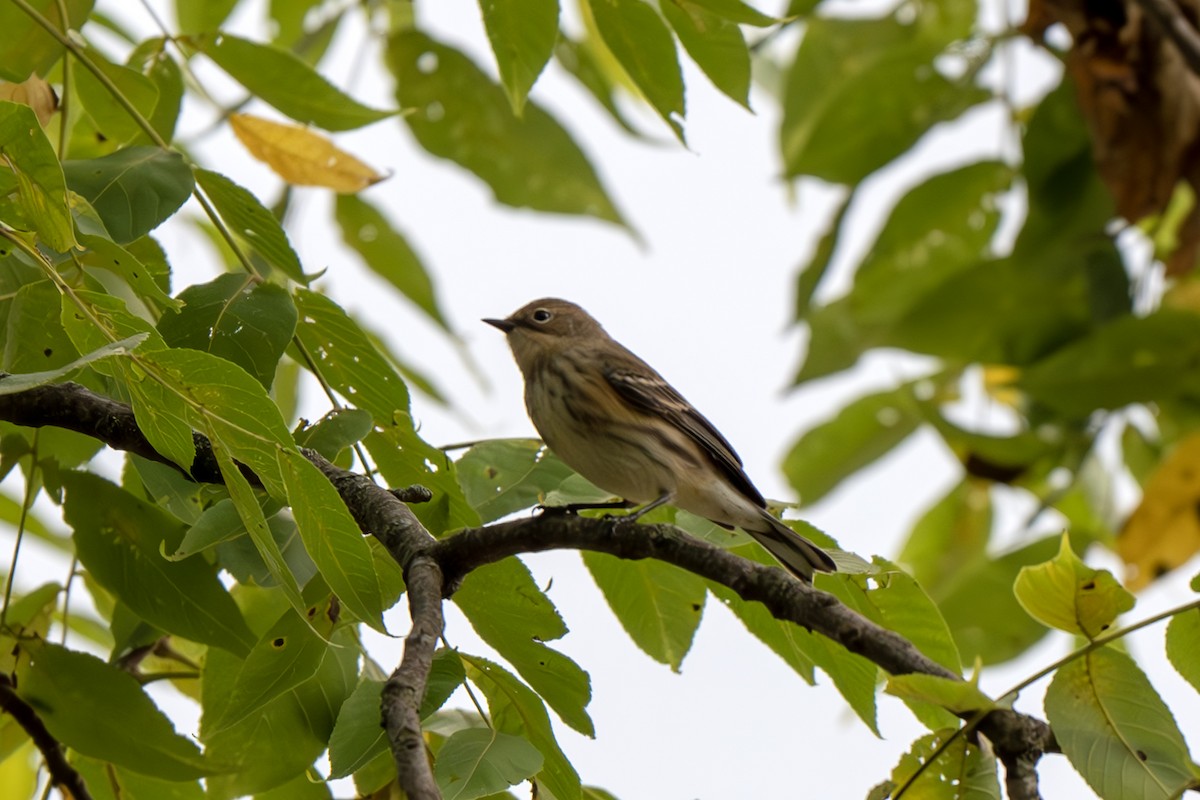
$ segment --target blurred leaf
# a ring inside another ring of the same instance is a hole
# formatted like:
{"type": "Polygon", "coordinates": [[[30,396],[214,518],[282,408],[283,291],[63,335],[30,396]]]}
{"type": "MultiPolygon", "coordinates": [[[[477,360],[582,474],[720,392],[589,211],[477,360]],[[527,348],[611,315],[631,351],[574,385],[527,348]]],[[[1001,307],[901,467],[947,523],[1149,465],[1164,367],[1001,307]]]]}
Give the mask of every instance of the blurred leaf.
{"type": "Polygon", "coordinates": [[[808,430],[796,442],[785,457],[783,471],[805,505],[812,505],[838,486],[842,481],[877,460],[905,440],[920,425],[921,417],[914,398],[912,384],[906,384],[896,389],[864,396],[846,405],[835,417],[808,430]]]}
{"type": "MultiPolygon", "coordinates": [[[[101,80],[82,64],[71,72],[76,81],[75,92],[85,112],[90,116],[98,132],[107,140],[121,145],[144,135],[139,123],[101,80]]],[[[145,121],[152,118],[159,98],[157,85],[152,80],[135,69],[111,63],[95,48],[87,47],[85,51],[86,58],[103,73],[107,80],[145,121]]]]}
{"type": "MultiPolygon", "coordinates": [[[[759,27],[768,27],[781,21],[780,19],[763,13],[739,0],[689,0],[690,3],[705,9],[719,16],[732,22],[759,27]]],[[[787,15],[791,15],[795,12],[789,11],[787,15]]]]}
{"type": "Polygon", "coordinates": [[[205,800],[204,790],[199,781],[178,782],[142,775],[112,763],[89,758],[85,756],[73,755],[70,761],[86,782],[93,800],[205,800]]]}
{"type": "MultiPolygon", "coordinates": [[[[815,310],[813,304],[814,296],[829,268],[839,245],[844,223],[856,194],[852,189],[844,193],[828,225],[818,241],[810,260],[799,270],[796,286],[796,296],[795,319],[799,322],[805,322],[815,310]]],[[[818,335],[814,327],[811,331],[806,362],[813,359],[814,346],[811,340],[818,335]]]]}
{"type": "Polygon", "coordinates": [[[125,244],[139,238],[173,215],[189,197],[193,187],[192,173],[180,154],[152,147],[134,146],[97,159],[64,162],[63,167],[68,187],[88,200],[100,216],[108,232],[116,243],[125,244]]]}
{"type": "Polygon", "coordinates": [[[514,113],[518,116],[522,115],[527,95],[552,54],[558,34],[558,0],[479,0],[485,26],[492,49],[496,57],[501,79],[514,113]]]}
{"type": "Polygon", "coordinates": [[[1070,343],[1029,367],[1020,379],[1019,386],[1040,402],[1062,413],[1080,417],[1099,409],[1115,409],[1132,403],[1165,400],[1196,393],[1200,388],[1192,366],[1200,356],[1200,314],[1162,309],[1145,317],[1124,316],[1070,343]]]}
{"type": "Polygon", "coordinates": [[[190,740],[175,733],[172,723],[154,704],[130,674],[91,655],[66,649],[43,641],[34,647],[32,664],[20,676],[17,682],[19,696],[38,710],[38,715],[55,739],[82,754],[123,766],[143,774],[175,781],[190,780],[222,770],[220,761],[200,752],[190,740]]]}
{"type": "Polygon", "coordinates": [[[506,439],[481,442],[469,448],[457,462],[456,473],[468,502],[479,514],[485,524],[517,511],[533,507],[542,501],[547,493],[559,487],[566,478],[574,473],[546,449],[540,440],[528,439],[506,439]]]}
{"type": "Polygon", "coordinates": [[[640,133],[634,128],[616,102],[616,84],[602,67],[593,51],[593,45],[586,41],[575,41],[561,32],[553,53],[559,64],[581,84],[608,113],[615,122],[631,136],[640,137],[640,133]]]}
{"type": "Polygon", "coordinates": [[[1200,609],[1193,608],[1175,615],[1168,624],[1166,635],[1166,653],[1171,663],[1179,674],[1200,692],[1200,609]]]}
{"type": "Polygon", "coordinates": [[[205,0],[205,2],[197,3],[190,0],[176,0],[173,4],[180,33],[194,33],[215,31],[219,29],[237,5],[239,0],[205,0]]]}
{"type": "Polygon", "coordinates": [[[970,107],[991,98],[990,92],[944,78],[935,66],[935,58],[952,40],[968,36],[972,20],[947,19],[949,4],[929,3],[918,6],[912,22],[902,22],[898,14],[876,19],[811,17],[788,77],[780,139],[786,177],[809,175],[834,183],[854,184],[910,149],[934,124],[955,118],[970,107]]]}
{"type": "Polygon", "coordinates": [[[474,800],[523,782],[541,770],[543,762],[542,754],[525,739],[487,729],[469,729],[456,732],[450,736],[440,750],[434,768],[434,776],[446,800],[474,800]]]}
{"type": "Polygon", "coordinates": [[[985,558],[991,531],[993,511],[989,490],[986,485],[970,479],[961,481],[924,513],[915,524],[901,550],[898,560],[911,568],[913,577],[935,601],[940,601],[945,592],[951,589],[959,572],[985,558]]]}
{"type": "Polygon", "coordinates": [[[379,631],[386,633],[382,619],[383,605],[382,591],[368,544],[336,489],[316,467],[297,452],[280,450],[279,461],[287,487],[289,501],[306,550],[333,591],[350,614],[379,631]]]}
{"type": "Polygon", "coordinates": [[[635,644],[649,656],[679,672],[683,660],[689,650],[703,614],[706,592],[705,581],[697,575],[667,564],[650,559],[627,561],[602,553],[583,551],[583,560],[616,617],[635,644]]]}
{"type": "Polygon", "coordinates": [[[197,168],[194,172],[196,180],[233,234],[240,240],[247,242],[259,256],[293,280],[306,285],[309,281],[279,221],[253,194],[219,173],[197,168]]]}
{"type": "Polygon", "coordinates": [[[328,637],[337,621],[337,597],[330,595],[308,608],[307,619],[289,607],[278,620],[247,653],[234,679],[223,687],[228,696],[218,718],[205,720],[203,725],[206,739],[217,735],[253,715],[280,696],[293,690],[316,673],[331,651],[331,646],[322,636],[328,637]]]}
{"type": "Polygon", "coordinates": [[[254,42],[225,33],[195,35],[188,40],[194,47],[209,57],[253,95],[298,122],[315,125],[328,131],[343,131],[362,127],[393,115],[394,111],[369,108],[343,93],[296,56],[273,46],[254,42]]]}
{"type": "Polygon", "coordinates": [[[6,100],[31,107],[34,111],[40,125],[46,126],[60,107],[59,99],[50,83],[36,75],[32,75],[24,81],[17,83],[0,80],[0,99],[6,100]]]}
{"type": "Polygon", "coordinates": [[[739,25],[707,8],[706,3],[695,0],[668,0],[660,5],[660,10],[690,56],[717,88],[733,100],[748,109],[751,73],[750,54],[739,25]]]}
{"type": "Polygon", "coordinates": [[[247,653],[255,640],[213,567],[201,558],[170,562],[160,554],[176,549],[183,538],[184,527],[156,506],[142,501],[99,477],[89,473],[67,472],[62,476],[67,492],[63,515],[73,529],[77,556],[92,577],[147,622],[190,640],[221,647],[239,655],[247,653]]]}
{"type": "Polygon", "coordinates": [[[181,310],[164,314],[158,322],[158,329],[169,346],[205,351],[234,363],[246,370],[268,390],[271,386],[278,363],[291,339],[297,323],[297,311],[287,291],[279,286],[259,281],[247,274],[224,274],[208,283],[189,286],[178,296],[185,304],[181,310]]]}
{"type": "MultiPolygon", "coordinates": [[[[912,189],[896,203],[882,230],[855,271],[854,285],[846,296],[806,313],[812,331],[804,364],[796,379],[798,383],[851,367],[867,349],[898,344],[896,335],[921,299],[949,278],[973,266],[986,254],[999,222],[998,196],[1008,188],[1014,171],[1002,162],[982,161],[931,177],[912,189]]],[[[801,276],[810,275],[811,292],[832,255],[833,240],[843,223],[844,205],[812,263],[801,276]]]]}
{"type": "Polygon", "coordinates": [[[1071,549],[1069,535],[1063,533],[1058,555],[1053,560],[1034,566],[1027,566],[1022,569],[1014,585],[1014,591],[1018,600],[1029,614],[1049,626],[1093,639],[1109,629],[1119,614],[1131,610],[1135,603],[1133,596],[1117,582],[1110,572],[1087,567],[1071,549]]]}
{"type": "MultiPolygon", "coordinates": [[[[161,36],[143,41],[129,56],[127,63],[149,79],[157,92],[157,100],[147,120],[163,140],[170,144],[180,115],[185,88],[182,71],[177,63],[166,51],[167,40],[161,36]]],[[[135,141],[150,144],[149,138],[140,129],[135,141]]]]}
{"type": "MultiPolygon", "coordinates": [[[[4,58],[0,60],[0,79],[22,82],[32,74],[44,75],[63,55],[65,51],[62,45],[48,33],[30,16],[13,3],[1,3],[0,8],[0,30],[5,32],[4,58]]],[[[61,6],[58,0],[30,0],[29,5],[61,32],[68,29],[79,30],[92,11],[94,0],[66,0],[61,6]],[[62,25],[59,9],[66,6],[68,26],[62,25]]]]}
{"type": "Polygon", "coordinates": [[[581,780],[556,741],[550,721],[542,701],[535,693],[499,665],[480,657],[460,654],[465,665],[468,678],[479,688],[487,700],[493,724],[498,731],[524,737],[536,747],[544,759],[542,770],[536,777],[538,784],[557,798],[579,797],[581,780]]]}
{"type": "MultiPolygon", "coordinates": [[[[57,155],[42,129],[32,108],[26,105],[0,100],[0,149],[4,153],[0,170],[0,211],[6,224],[22,230],[33,230],[54,250],[67,253],[75,244],[73,221],[67,204],[66,183],[57,155]],[[15,194],[15,205],[9,205],[2,195],[15,194]]],[[[16,7],[5,3],[0,9],[0,15],[16,7]]]]}
{"type": "Polygon", "coordinates": [[[453,598],[480,637],[510,663],[566,724],[585,735],[594,736],[594,726],[585,709],[591,698],[590,677],[572,659],[545,644],[566,635],[567,628],[549,598],[539,589],[527,567],[514,557],[471,571],[453,598]]]}
{"type": "Polygon", "coordinates": [[[1084,654],[1061,667],[1048,687],[1045,700],[1046,716],[1065,755],[1098,795],[1105,798],[1133,797],[1150,799],[1179,797],[1184,788],[1194,785],[1197,771],[1171,712],[1130,657],[1108,646],[1084,654]]]}
{"type": "Polygon", "coordinates": [[[588,0],[587,4],[603,42],[648,102],[671,128],[680,141],[684,143],[683,120],[685,113],[684,86],[673,38],[663,20],[651,6],[639,0],[588,0]]]}
{"type": "Polygon", "coordinates": [[[356,195],[339,195],[335,208],[335,219],[341,231],[343,241],[353,249],[370,269],[387,281],[418,307],[434,322],[449,333],[449,326],[439,306],[432,281],[426,269],[405,238],[379,209],[356,195]]]}
{"type": "Polygon", "coordinates": [[[993,710],[998,707],[996,703],[983,693],[975,683],[950,679],[940,676],[914,673],[910,674],[889,676],[885,689],[888,693],[908,701],[918,701],[940,706],[957,715],[993,710]]]}
{"type": "Polygon", "coordinates": [[[896,786],[904,785],[919,769],[923,769],[903,796],[933,800],[998,800],[1002,799],[996,768],[997,760],[984,739],[973,745],[967,736],[959,735],[947,746],[942,747],[955,732],[953,728],[945,728],[917,739],[910,750],[903,755],[891,774],[891,781],[896,786]]]}
{"type": "Polygon", "coordinates": [[[1117,538],[1116,548],[1129,572],[1129,588],[1137,592],[1168,571],[1184,564],[1200,549],[1200,519],[1197,515],[1197,508],[1200,503],[1200,476],[1196,473],[1200,458],[1200,434],[1194,433],[1177,443],[1145,481],[1141,502],[1128,518],[1117,538]]]}
{"type": "Polygon", "coordinates": [[[465,55],[414,30],[392,36],[388,48],[388,63],[398,82],[397,97],[402,106],[418,110],[404,118],[420,145],[433,155],[456,162],[484,180],[502,204],[560,213],[589,215],[627,227],[588,160],[565,129],[536,103],[527,102],[522,118],[514,118],[505,92],[489,80],[465,55]]]}
{"type": "Polygon", "coordinates": [[[308,128],[279,123],[246,114],[237,113],[229,116],[230,126],[239,140],[254,157],[266,164],[288,184],[325,187],[340,193],[355,193],[383,180],[387,177],[349,153],[335,146],[331,140],[308,128]]]}

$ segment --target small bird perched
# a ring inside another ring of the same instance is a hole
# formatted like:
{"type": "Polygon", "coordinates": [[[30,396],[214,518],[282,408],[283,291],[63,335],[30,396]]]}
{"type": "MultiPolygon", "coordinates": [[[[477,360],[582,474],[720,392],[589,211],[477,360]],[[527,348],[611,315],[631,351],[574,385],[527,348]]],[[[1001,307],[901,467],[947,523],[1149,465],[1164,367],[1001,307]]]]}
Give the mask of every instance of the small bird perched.
{"type": "Polygon", "coordinates": [[[599,487],[625,499],[611,508],[644,504],[630,519],[668,502],[726,528],[740,527],[763,545],[793,575],[810,582],[814,571],[837,571],[832,557],[768,513],[764,499],[742,469],[742,462],[726,439],[649,365],[616,341],[582,308],[565,300],[549,298],[533,301],[505,319],[482,320],[504,332],[525,381],[525,401],[530,418],[550,450],[575,471],[599,487]]]}

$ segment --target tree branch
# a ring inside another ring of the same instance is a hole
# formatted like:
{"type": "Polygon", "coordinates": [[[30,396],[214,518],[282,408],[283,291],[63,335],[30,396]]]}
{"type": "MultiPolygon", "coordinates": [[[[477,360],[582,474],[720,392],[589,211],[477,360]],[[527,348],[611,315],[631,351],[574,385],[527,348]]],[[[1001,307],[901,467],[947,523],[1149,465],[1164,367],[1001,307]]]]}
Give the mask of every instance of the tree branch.
{"type": "MultiPolygon", "coordinates": [[[[961,677],[923,655],[910,641],[854,612],[831,595],[788,577],[782,570],[751,562],[664,525],[643,525],[551,514],[464,531],[436,541],[397,495],[425,499],[417,492],[384,490],[368,478],[336,467],[313,451],[303,452],[333,483],[362,530],[377,537],[404,570],[413,625],[406,640],[403,658],[385,686],[381,711],[402,787],[413,800],[435,800],[440,797],[426,755],[418,711],[444,619],[441,604],[472,569],[520,553],[566,548],[594,550],[629,559],[656,558],[726,586],[745,599],[762,603],[774,616],[822,634],[892,674],[925,673],[961,681],[961,677]]],[[[72,383],[0,396],[0,418],[26,426],[56,425],[93,436],[112,446],[164,463],[172,463],[154,451],[138,428],[129,408],[72,383]]],[[[1010,799],[1038,799],[1036,764],[1043,753],[1059,750],[1047,723],[1015,711],[996,710],[983,719],[976,729],[988,738],[1005,768],[1010,799]]],[[[221,481],[208,440],[196,434],[197,454],[191,477],[212,482],[221,481]]]]}
{"type": "Polygon", "coordinates": [[[92,800],[83,778],[67,760],[61,745],[48,730],[34,709],[17,695],[12,682],[7,675],[0,675],[0,710],[12,716],[17,723],[29,736],[44,758],[53,786],[59,787],[74,800],[92,800]]]}

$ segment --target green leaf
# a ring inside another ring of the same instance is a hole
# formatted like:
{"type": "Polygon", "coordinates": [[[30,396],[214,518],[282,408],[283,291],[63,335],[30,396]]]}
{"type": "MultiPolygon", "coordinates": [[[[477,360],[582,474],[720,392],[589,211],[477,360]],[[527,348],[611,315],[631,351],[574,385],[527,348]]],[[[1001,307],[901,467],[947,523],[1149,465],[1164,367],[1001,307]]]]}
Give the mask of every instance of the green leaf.
{"type": "Polygon", "coordinates": [[[529,508],[541,502],[546,494],[560,486],[574,472],[550,453],[538,439],[508,439],[482,442],[469,448],[456,463],[456,473],[468,503],[479,513],[482,522],[486,524],[516,511],[529,508]]]}
{"type": "Polygon", "coordinates": [[[1020,379],[1019,386],[1040,402],[1065,414],[1084,416],[1098,409],[1114,409],[1133,403],[1166,400],[1194,394],[1200,387],[1192,366],[1200,356],[1200,315],[1172,309],[1161,309],[1145,317],[1125,316],[1067,345],[1027,369],[1020,379]]]}
{"type": "Polygon", "coordinates": [[[88,250],[79,257],[85,266],[103,269],[117,275],[151,308],[176,310],[183,305],[181,301],[171,298],[156,279],[155,268],[144,263],[129,249],[124,248],[105,237],[82,234],[77,239],[88,250]]]}
{"type": "Polygon", "coordinates": [[[457,651],[443,648],[435,651],[426,684],[426,691],[419,710],[419,715],[423,720],[439,710],[450,697],[466,680],[466,676],[462,661],[457,651]]]}
{"type": "MultiPolygon", "coordinates": [[[[0,99],[0,146],[7,169],[0,169],[0,196],[16,192],[16,204],[8,209],[4,222],[21,230],[33,230],[49,246],[58,252],[67,252],[75,245],[74,226],[67,201],[65,178],[54,149],[47,138],[32,107],[0,99]]],[[[0,13],[14,8],[11,4],[4,4],[0,13]]],[[[6,50],[5,62],[12,53],[6,50]]]]}
{"type": "Polygon", "coordinates": [[[524,781],[541,770],[543,757],[534,746],[522,738],[487,729],[469,729],[456,732],[450,736],[439,751],[434,770],[434,776],[445,800],[471,800],[493,794],[524,781]]]}
{"type": "Polygon", "coordinates": [[[381,722],[381,698],[384,681],[374,680],[363,680],[355,688],[353,692],[342,705],[329,741],[330,779],[337,779],[347,777],[365,766],[379,754],[388,752],[388,741],[386,732],[381,722]]]}
{"type": "Polygon", "coordinates": [[[220,28],[237,4],[237,0],[207,0],[201,3],[197,3],[190,0],[176,0],[174,6],[180,33],[191,33],[215,31],[220,28]]]}
{"type": "MultiPolygon", "coordinates": [[[[999,161],[982,161],[931,177],[912,189],[896,203],[879,235],[855,270],[854,285],[848,294],[816,310],[801,306],[810,325],[811,335],[805,362],[795,381],[802,382],[850,367],[868,349],[893,344],[893,332],[920,299],[950,277],[974,265],[986,255],[1000,219],[998,199],[1011,183],[1013,169],[999,161]]],[[[846,209],[844,205],[819,254],[801,276],[809,275],[806,292],[810,294],[832,255],[834,243],[828,239],[840,230],[846,209]]],[[[803,293],[800,299],[807,303],[809,296],[803,293]]]]}
{"type": "Polygon", "coordinates": [[[226,541],[236,538],[247,531],[235,504],[231,499],[225,499],[217,502],[200,512],[189,528],[176,550],[167,557],[173,560],[183,559],[226,541]]]}
{"type": "Polygon", "coordinates": [[[169,346],[205,351],[237,364],[251,374],[266,389],[270,389],[278,363],[291,339],[297,323],[297,311],[286,289],[243,274],[225,274],[208,283],[189,286],[178,297],[186,304],[179,311],[165,313],[158,322],[158,329],[169,346]]]}
{"type": "Polygon", "coordinates": [[[934,124],[955,118],[972,106],[991,98],[991,92],[947,80],[934,65],[934,59],[951,40],[968,35],[971,23],[943,25],[944,4],[931,3],[920,6],[915,19],[906,24],[895,15],[877,19],[809,18],[805,34],[788,76],[780,141],[786,177],[810,175],[835,183],[854,184],[910,149],[934,124]]]}
{"type": "Polygon", "coordinates": [[[536,103],[528,102],[520,119],[513,116],[506,93],[478,69],[464,54],[411,29],[389,39],[388,64],[398,82],[397,97],[402,106],[418,110],[404,118],[420,145],[432,155],[452,160],[475,174],[490,187],[498,201],[507,205],[557,213],[589,215],[627,227],[588,160],[567,131],[536,103]]]}
{"type": "MultiPolygon", "coordinates": [[[[79,358],[80,354],[101,350],[111,342],[98,339],[81,348],[62,324],[56,324],[55,320],[64,304],[62,295],[56,285],[47,280],[38,280],[18,286],[10,296],[11,300],[4,323],[4,335],[3,370],[14,373],[37,373],[62,368],[79,358]]],[[[93,362],[101,372],[106,362],[93,362]]]]}
{"type": "Polygon", "coordinates": [[[967,565],[948,578],[938,595],[939,607],[953,635],[963,660],[968,663],[978,659],[986,665],[1001,663],[1017,657],[1046,635],[1046,628],[1023,612],[1012,589],[1019,572],[1026,566],[1039,563],[1053,556],[1059,546],[1059,536],[1050,536],[994,558],[984,558],[967,565]]]}
{"type": "MultiPolygon", "coordinates": [[[[765,644],[811,685],[815,682],[814,668],[816,659],[812,653],[813,649],[824,645],[814,641],[813,634],[790,622],[778,620],[760,603],[746,601],[726,586],[709,582],[709,591],[740,620],[748,631],[765,644]]],[[[873,698],[875,674],[872,669],[870,679],[870,691],[873,698]]]]}
{"type": "Polygon", "coordinates": [[[653,559],[626,561],[607,554],[585,551],[582,555],[585,563],[613,612],[636,645],[649,656],[679,672],[683,660],[689,650],[703,614],[706,592],[706,582],[697,575],[653,559]]]}
{"type": "Polygon", "coordinates": [[[122,244],[138,239],[172,216],[189,197],[194,186],[191,171],[180,154],[153,147],[133,146],[96,159],[63,162],[63,167],[68,187],[88,200],[99,215],[113,240],[122,244]]]}
{"type": "MultiPolygon", "coordinates": [[[[13,3],[1,3],[0,8],[0,29],[5,36],[4,58],[0,60],[0,79],[16,82],[24,81],[32,74],[44,75],[64,55],[65,49],[30,16],[13,3]]],[[[61,6],[58,0],[33,0],[28,4],[59,31],[80,29],[90,14],[95,0],[67,0],[61,6]],[[68,26],[62,26],[59,10],[64,5],[67,11],[68,26]]]]}
{"type": "Polygon", "coordinates": [[[479,0],[487,34],[497,61],[501,79],[514,113],[519,116],[523,113],[527,95],[552,54],[558,34],[558,0],[479,0]]]}
{"type": "Polygon", "coordinates": [[[358,253],[369,268],[392,285],[442,328],[449,331],[449,326],[439,306],[431,278],[419,258],[402,235],[380,210],[356,195],[342,194],[337,197],[335,208],[335,219],[341,230],[343,241],[358,253]]]}
{"type": "Polygon", "coordinates": [[[195,179],[232,232],[241,240],[249,243],[256,253],[272,266],[299,283],[308,285],[309,280],[278,219],[250,192],[223,175],[209,170],[194,168],[195,179]]]}
{"type": "Polygon", "coordinates": [[[952,728],[946,728],[917,739],[909,751],[903,755],[891,774],[891,781],[894,788],[903,785],[922,769],[903,796],[936,800],[999,800],[1003,797],[1000,789],[996,767],[997,760],[984,739],[978,744],[972,744],[967,736],[959,734],[952,728]],[[955,737],[953,742],[947,743],[951,736],[955,737]]]}
{"type": "Polygon", "coordinates": [[[833,418],[810,429],[800,437],[785,457],[783,471],[805,505],[811,505],[833,490],[839,483],[889,452],[916,430],[922,419],[914,398],[912,384],[906,384],[896,389],[864,396],[848,404],[833,418]]]}
{"type": "Polygon", "coordinates": [[[386,632],[382,619],[383,605],[382,591],[368,544],[336,489],[315,466],[296,451],[280,450],[279,462],[287,488],[288,498],[307,552],[332,590],[351,614],[381,632],[386,632]]]}
{"type": "Polygon", "coordinates": [[[324,638],[330,635],[337,616],[337,599],[330,596],[307,608],[307,614],[302,616],[289,607],[274,625],[253,645],[233,680],[222,688],[228,694],[218,718],[204,721],[205,738],[210,738],[256,714],[268,704],[311,678],[330,654],[331,646],[324,638]]]}
{"type": "Polygon", "coordinates": [[[898,561],[910,567],[914,579],[937,601],[953,586],[958,574],[969,565],[985,558],[992,525],[992,505],[989,489],[975,480],[962,480],[925,512],[915,524],[901,550],[898,561]]]}
{"type": "MultiPolygon", "coordinates": [[[[844,222],[856,196],[855,189],[845,192],[819,240],[809,261],[799,269],[796,285],[795,318],[797,322],[805,322],[814,311],[813,299],[832,262],[833,257],[840,245],[844,222]]],[[[815,358],[813,340],[818,336],[815,327],[810,325],[811,334],[805,366],[815,358]]],[[[819,344],[814,348],[819,352],[823,345],[819,344]]],[[[796,383],[801,381],[797,376],[796,383]]]]}
{"type": "MultiPolygon", "coordinates": [[[[127,58],[128,65],[138,68],[153,84],[157,92],[157,101],[148,121],[163,140],[170,143],[174,136],[175,129],[179,119],[185,87],[182,71],[178,64],[167,52],[167,38],[158,37],[144,40],[127,58]]],[[[143,132],[138,139],[149,141],[143,132]]]]}
{"type": "MultiPolygon", "coordinates": [[[[126,108],[117,100],[112,92],[90,70],[80,65],[70,72],[76,81],[74,95],[95,124],[98,135],[117,144],[124,144],[144,135],[142,128],[126,108]]],[[[111,63],[95,48],[87,47],[85,51],[86,57],[107,79],[144,119],[149,120],[153,115],[159,99],[158,88],[152,80],[137,70],[111,63]]]]}
{"type": "Polygon", "coordinates": [[[1197,772],[1171,712],[1130,657],[1107,646],[1085,654],[1060,668],[1046,691],[1045,714],[1065,755],[1098,795],[1104,798],[1173,798],[1195,783],[1197,772]]]}
{"type": "Polygon", "coordinates": [[[579,82],[608,113],[617,124],[633,137],[642,136],[628,120],[616,100],[617,86],[612,75],[604,69],[600,62],[593,43],[586,41],[576,41],[561,33],[555,48],[555,58],[563,68],[579,82]]]}
{"type": "Polygon", "coordinates": [[[70,763],[78,770],[88,786],[93,800],[205,800],[204,787],[196,780],[185,782],[171,781],[139,774],[111,763],[73,754],[70,763]]]}
{"type": "Polygon", "coordinates": [[[682,122],[685,115],[684,87],[673,38],[663,20],[651,6],[639,0],[588,0],[587,7],[591,12],[598,31],[605,44],[649,103],[672,129],[680,141],[684,141],[682,122]]]}
{"type": "Polygon", "coordinates": [[[88,473],[66,472],[62,477],[67,492],[63,515],[74,530],[77,557],[95,580],[146,621],[166,631],[197,642],[218,646],[240,655],[247,652],[255,640],[229,594],[219,580],[216,570],[201,558],[170,562],[160,554],[177,548],[184,534],[183,526],[158,507],[142,501],[101,478],[88,473]]]}
{"type": "Polygon", "coordinates": [[[706,8],[704,3],[693,0],[668,0],[660,5],[660,10],[690,56],[719,90],[736,102],[749,109],[749,94],[751,74],[750,54],[739,25],[706,8]]]}
{"type": "Polygon", "coordinates": [[[581,788],[579,776],[557,743],[543,702],[535,693],[499,665],[480,657],[460,654],[465,665],[468,678],[480,689],[487,701],[493,724],[498,731],[523,737],[533,744],[544,758],[542,770],[536,777],[538,784],[550,792],[553,797],[563,799],[580,797],[581,788]]]}
{"type": "Polygon", "coordinates": [[[254,42],[225,33],[190,36],[190,43],[206,55],[252,94],[297,122],[314,125],[329,131],[343,131],[362,127],[393,115],[394,111],[373,109],[358,102],[338,89],[296,56],[273,46],[254,42]]]}
{"type": "Polygon", "coordinates": [[[939,706],[957,715],[970,714],[982,711],[991,711],[999,706],[980,690],[977,684],[970,682],[953,680],[939,676],[922,674],[909,674],[889,676],[885,689],[888,693],[908,701],[917,701],[939,706]]]}
{"type": "Polygon", "coordinates": [[[1166,653],[1172,665],[1193,687],[1200,691],[1200,609],[1190,609],[1173,617],[1168,625],[1166,635],[1166,653]]]}
{"type": "MultiPolygon", "coordinates": [[[[706,9],[731,22],[759,27],[768,27],[781,21],[780,19],[763,13],[739,0],[690,0],[691,3],[706,9]]],[[[789,16],[794,12],[788,12],[789,16]]]]}
{"type": "Polygon", "coordinates": [[[528,569],[517,559],[509,558],[472,571],[453,598],[481,638],[507,660],[564,721],[574,729],[589,736],[594,735],[594,725],[585,710],[591,696],[590,678],[573,660],[543,643],[565,636],[567,628],[551,602],[535,583],[528,569]]]}
{"type": "Polygon", "coordinates": [[[55,381],[73,371],[100,359],[120,355],[125,355],[133,350],[147,338],[148,334],[135,334],[135,335],[110,344],[83,356],[63,366],[53,370],[34,373],[8,374],[0,378],[0,396],[20,392],[55,381]]]}
{"type": "Polygon", "coordinates": [[[91,655],[43,642],[32,649],[32,664],[21,674],[17,682],[19,695],[37,710],[40,718],[55,739],[82,754],[123,766],[143,774],[175,781],[191,780],[220,771],[220,762],[202,754],[189,739],[176,734],[170,721],[154,704],[130,674],[91,655]]]}
{"type": "Polygon", "coordinates": [[[1108,570],[1095,570],[1083,563],[1071,549],[1069,535],[1063,533],[1058,556],[1040,565],[1023,567],[1013,587],[1018,601],[1029,614],[1048,626],[1093,639],[1110,628],[1119,614],[1131,610],[1135,603],[1133,595],[1123,588],[1108,570]]]}
{"type": "Polygon", "coordinates": [[[365,438],[372,431],[373,421],[369,413],[360,409],[339,408],[329,412],[318,421],[296,432],[294,436],[298,447],[315,449],[329,460],[336,458],[342,451],[365,438]]]}

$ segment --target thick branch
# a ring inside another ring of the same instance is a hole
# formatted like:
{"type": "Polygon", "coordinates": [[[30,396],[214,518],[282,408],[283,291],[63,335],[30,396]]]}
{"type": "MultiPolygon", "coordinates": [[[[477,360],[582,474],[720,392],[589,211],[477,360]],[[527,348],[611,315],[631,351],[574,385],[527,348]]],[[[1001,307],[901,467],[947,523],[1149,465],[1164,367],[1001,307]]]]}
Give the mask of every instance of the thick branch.
{"type": "Polygon", "coordinates": [[[29,736],[43,756],[51,778],[51,784],[60,788],[75,800],[91,800],[91,796],[81,776],[68,761],[59,742],[53,737],[33,708],[18,696],[8,676],[0,674],[0,710],[12,716],[17,723],[29,736]]]}

